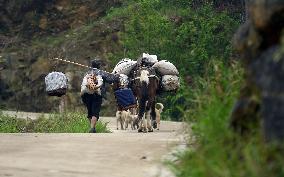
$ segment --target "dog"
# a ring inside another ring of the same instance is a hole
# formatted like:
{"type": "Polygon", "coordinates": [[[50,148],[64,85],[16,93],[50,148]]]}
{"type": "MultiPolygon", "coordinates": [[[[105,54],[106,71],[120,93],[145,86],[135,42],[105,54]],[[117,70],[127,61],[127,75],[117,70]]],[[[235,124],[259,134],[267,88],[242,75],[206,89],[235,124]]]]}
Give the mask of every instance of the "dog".
{"type": "Polygon", "coordinates": [[[132,115],[130,111],[130,110],[125,111],[125,110],[121,111],[117,111],[116,113],[117,123],[117,131],[118,129],[118,125],[120,122],[121,128],[121,130],[123,130],[127,129],[129,124],[131,125],[131,129],[134,130],[133,121],[134,123],[133,118],[134,117],[136,116],[134,115],[132,115]]]}
{"type": "Polygon", "coordinates": [[[139,128],[139,126],[138,115],[131,115],[133,120],[132,125],[134,130],[139,128]]]}
{"type": "Polygon", "coordinates": [[[117,126],[117,131],[118,129],[118,125],[120,122],[121,128],[121,130],[124,130],[124,126],[125,120],[124,116],[122,116],[122,112],[124,111],[118,111],[116,112],[117,126]]]}
{"type": "Polygon", "coordinates": [[[125,129],[127,129],[129,124],[131,125],[131,129],[134,130],[133,123],[133,116],[130,111],[131,110],[126,110],[128,111],[122,111],[122,116],[124,117],[125,123],[125,129]]]}
{"type": "Polygon", "coordinates": [[[157,129],[158,131],[160,128],[161,114],[164,108],[164,105],[161,103],[156,103],[155,111],[156,115],[157,129]],[[159,106],[159,108],[156,107],[159,106]]]}

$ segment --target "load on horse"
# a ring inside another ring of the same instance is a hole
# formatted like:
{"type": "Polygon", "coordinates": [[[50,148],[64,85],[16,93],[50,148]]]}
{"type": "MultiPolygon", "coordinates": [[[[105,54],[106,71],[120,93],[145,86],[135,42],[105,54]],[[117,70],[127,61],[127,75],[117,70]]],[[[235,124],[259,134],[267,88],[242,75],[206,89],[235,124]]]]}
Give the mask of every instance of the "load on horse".
{"type": "Polygon", "coordinates": [[[142,57],[141,57],[136,61],[129,59],[124,59],[119,62],[114,69],[113,73],[119,74],[123,74],[128,76],[130,81],[129,86],[133,92],[138,102],[138,116],[139,126],[138,132],[152,132],[153,128],[157,128],[155,108],[156,100],[156,96],[158,92],[169,91],[176,91],[180,85],[178,75],[178,71],[175,66],[171,63],[165,60],[158,61],[156,55],[151,55],[143,53],[142,57]]]}

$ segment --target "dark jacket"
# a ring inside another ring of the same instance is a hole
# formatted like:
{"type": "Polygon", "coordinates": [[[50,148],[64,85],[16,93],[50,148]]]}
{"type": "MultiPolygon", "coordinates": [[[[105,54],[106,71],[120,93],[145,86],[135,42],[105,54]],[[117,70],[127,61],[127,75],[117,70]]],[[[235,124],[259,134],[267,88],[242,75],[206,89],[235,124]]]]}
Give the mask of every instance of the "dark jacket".
{"type": "Polygon", "coordinates": [[[106,98],[106,83],[109,83],[110,84],[119,82],[119,75],[117,74],[113,74],[96,68],[93,68],[91,72],[92,72],[97,75],[100,75],[103,79],[103,85],[101,87],[101,94],[103,98],[106,98]]]}

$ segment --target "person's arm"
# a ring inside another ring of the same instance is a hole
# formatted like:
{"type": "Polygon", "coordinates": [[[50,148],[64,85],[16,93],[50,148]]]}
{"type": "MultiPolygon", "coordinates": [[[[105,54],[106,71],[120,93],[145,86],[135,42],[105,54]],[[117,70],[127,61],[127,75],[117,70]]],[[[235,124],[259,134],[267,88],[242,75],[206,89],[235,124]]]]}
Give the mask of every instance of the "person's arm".
{"type": "Polygon", "coordinates": [[[101,75],[103,80],[107,81],[106,82],[111,84],[112,83],[118,82],[119,80],[119,75],[117,74],[112,74],[108,72],[95,68],[93,68],[92,71],[97,75],[101,75]]]}
{"type": "Polygon", "coordinates": [[[86,86],[87,84],[87,78],[88,77],[84,76],[81,86],[81,90],[80,94],[82,95],[86,92],[87,88],[86,86]]]}
{"type": "Polygon", "coordinates": [[[101,75],[98,75],[97,78],[97,87],[100,88],[103,84],[103,79],[101,75]]]}

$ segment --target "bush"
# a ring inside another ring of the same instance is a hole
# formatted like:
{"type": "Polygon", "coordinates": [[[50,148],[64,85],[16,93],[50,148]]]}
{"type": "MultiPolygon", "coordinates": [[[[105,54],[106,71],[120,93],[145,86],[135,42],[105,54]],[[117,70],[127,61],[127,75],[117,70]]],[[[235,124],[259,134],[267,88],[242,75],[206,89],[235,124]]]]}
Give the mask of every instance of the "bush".
{"type": "Polygon", "coordinates": [[[185,153],[179,154],[179,162],[173,165],[175,173],[179,177],[210,177],[215,176],[245,177],[249,176],[252,177],[284,176],[283,160],[284,150],[283,146],[267,145],[262,138],[261,132],[255,131],[248,137],[241,137],[229,128],[229,122],[230,114],[240,87],[242,80],[242,71],[238,65],[233,65],[229,68],[219,63],[212,62],[214,75],[208,76],[207,79],[202,79],[202,89],[194,90],[197,94],[193,97],[194,104],[192,109],[185,112],[188,122],[191,126],[195,142],[189,142],[191,145],[185,153]]]}
{"type": "Polygon", "coordinates": [[[211,4],[207,3],[197,8],[192,8],[190,2],[182,0],[178,1],[158,0],[153,1],[149,0],[141,0],[139,1],[130,1],[121,9],[113,9],[109,12],[108,17],[117,18],[121,17],[125,18],[124,24],[125,29],[119,33],[121,42],[124,49],[124,53],[109,54],[110,58],[115,62],[120,58],[128,57],[134,59],[138,58],[143,52],[147,52],[151,54],[158,54],[159,60],[164,59],[171,61],[179,69],[182,86],[180,90],[176,93],[174,97],[170,94],[166,93],[157,100],[165,104],[165,111],[162,117],[166,117],[175,120],[180,121],[184,119],[184,110],[191,109],[193,96],[197,94],[193,88],[189,86],[186,79],[189,76],[193,77],[194,87],[204,81],[198,79],[210,74],[211,70],[209,65],[213,60],[222,62],[228,64],[231,53],[231,37],[239,23],[225,12],[219,12],[214,9],[211,4]]]}

